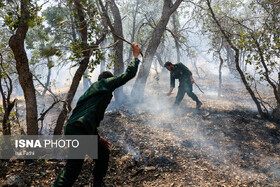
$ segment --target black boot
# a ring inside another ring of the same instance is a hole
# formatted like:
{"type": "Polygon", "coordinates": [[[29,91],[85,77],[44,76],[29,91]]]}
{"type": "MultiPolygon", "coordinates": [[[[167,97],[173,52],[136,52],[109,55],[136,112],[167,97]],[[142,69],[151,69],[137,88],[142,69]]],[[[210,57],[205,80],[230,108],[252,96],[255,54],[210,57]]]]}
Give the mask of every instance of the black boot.
{"type": "Polygon", "coordinates": [[[202,106],[202,102],[201,102],[198,100],[197,99],[196,105],[196,109],[198,109],[202,106]]]}

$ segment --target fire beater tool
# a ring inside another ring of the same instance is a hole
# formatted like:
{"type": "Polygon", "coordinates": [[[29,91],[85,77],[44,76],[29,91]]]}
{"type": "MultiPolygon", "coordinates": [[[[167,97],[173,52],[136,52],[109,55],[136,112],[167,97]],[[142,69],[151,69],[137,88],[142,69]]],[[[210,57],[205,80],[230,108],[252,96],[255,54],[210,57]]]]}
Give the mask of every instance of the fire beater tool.
{"type": "Polygon", "coordinates": [[[195,81],[194,83],[200,91],[204,94],[204,93],[195,81]]]}

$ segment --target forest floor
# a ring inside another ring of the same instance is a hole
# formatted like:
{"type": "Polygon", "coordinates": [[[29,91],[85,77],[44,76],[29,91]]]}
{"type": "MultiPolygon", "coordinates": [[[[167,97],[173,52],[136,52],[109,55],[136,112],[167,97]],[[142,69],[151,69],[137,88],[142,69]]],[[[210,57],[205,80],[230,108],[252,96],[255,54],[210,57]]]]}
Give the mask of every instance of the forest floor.
{"type": "MultiPolygon", "coordinates": [[[[106,138],[112,145],[108,172],[105,181],[107,186],[205,186],[280,186],[280,135],[279,124],[269,121],[260,119],[247,93],[242,86],[228,80],[223,83],[222,97],[217,97],[217,92],[212,80],[208,78],[198,81],[205,94],[200,93],[195,87],[193,92],[197,93],[203,104],[200,110],[195,110],[195,104],[189,97],[185,97],[179,108],[175,109],[172,106],[176,94],[166,98],[163,91],[168,91],[169,83],[157,85],[153,83],[148,86],[158,91],[151,91],[146,101],[135,106],[128,105],[114,106],[109,107],[101,124],[99,130],[101,136],[106,138]]],[[[27,186],[50,186],[65,165],[64,160],[5,161],[1,160],[0,165],[0,186],[6,184],[9,177],[15,175],[19,176],[27,186]]],[[[74,186],[86,186],[92,183],[93,177],[91,173],[94,165],[90,160],[86,160],[81,173],[74,186]]],[[[271,99],[268,93],[267,100],[271,99]]]]}

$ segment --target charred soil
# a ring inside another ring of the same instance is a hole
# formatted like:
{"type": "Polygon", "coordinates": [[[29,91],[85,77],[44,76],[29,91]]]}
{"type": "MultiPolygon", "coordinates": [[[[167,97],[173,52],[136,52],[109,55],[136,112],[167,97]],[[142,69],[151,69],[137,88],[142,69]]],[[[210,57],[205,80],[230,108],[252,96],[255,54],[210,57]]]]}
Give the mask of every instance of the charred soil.
{"type": "MultiPolygon", "coordinates": [[[[109,108],[99,129],[100,135],[108,140],[112,144],[108,174],[105,179],[106,186],[280,186],[280,131],[276,123],[261,119],[252,108],[245,90],[233,91],[232,83],[229,87],[225,84],[223,92],[225,96],[219,98],[212,95],[211,89],[206,86],[202,85],[205,95],[199,95],[203,103],[201,110],[195,110],[195,104],[186,96],[179,109],[167,104],[165,96],[156,104],[152,102],[141,106],[121,106],[109,108]]],[[[65,165],[65,160],[37,160],[29,161],[13,160],[6,161],[0,160],[0,184],[5,185],[10,176],[18,175],[27,186],[50,186],[65,165]]],[[[84,186],[92,184],[93,177],[91,173],[94,165],[90,160],[86,160],[75,186],[84,186]]],[[[157,92],[156,98],[162,93],[157,92]]]]}

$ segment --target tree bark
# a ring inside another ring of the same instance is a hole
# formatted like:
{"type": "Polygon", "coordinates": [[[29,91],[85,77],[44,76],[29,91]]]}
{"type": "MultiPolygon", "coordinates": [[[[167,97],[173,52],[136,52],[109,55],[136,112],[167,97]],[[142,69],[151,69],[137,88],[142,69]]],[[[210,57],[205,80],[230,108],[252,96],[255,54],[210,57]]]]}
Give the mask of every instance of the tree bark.
{"type": "MultiPolygon", "coordinates": [[[[62,132],[63,126],[68,114],[71,110],[71,104],[78,87],[81,79],[88,65],[90,56],[90,52],[91,51],[87,50],[83,52],[84,59],[80,62],[80,65],[76,72],[74,76],[69,90],[66,97],[66,101],[64,102],[62,110],[57,120],[56,126],[54,131],[54,135],[60,135],[62,132]]],[[[78,17],[80,25],[79,25],[81,37],[82,39],[82,45],[86,48],[88,47],[87,40],[87,23],[84,17],[83,8],[79,0],[77,0],[73,3],[75,3],[75,9],[77,12],[78,17]]]]}
{"type": "MultiPolygon", "coordinates": [[[[114,56],[116,56],[116,60],[114,64],[114,74],[115,76],[119,75],[124,72],[123,53],[123,41],[119,41],[114,47],[113,49],[114,51],[114,56]]],[[[108,0],[109,2],[109,6],[111,10],[113,15],[114,21],[113,28],[114,26],[114,32],[119,36],[123,37],[122,21],[119,9],[116,4],[115,1],[116,0],[108,0]]],[[[121,102],[123,94],[123,87],[119,87],[119,88],[115,90],[114,95],[115,99],[117,102],[121,102]]],[[[115,42],[120,38],[117,38],[114,34],[114,42],[115,42]]]]}
{"type": "MultiPolygon", "coordinates": [[[[51,90],[50,87],[50,81],[51,73],[51,69],[52,68],[48,67],[48,71],[47,80],[43,91],[42,96],[44,97],[48,89],[51,90]]],[[[48,59],[48,63],[50,61],[48,57],[47,61],[48,59]]]]}
{"type": "Polygon", "coordinates": [[[160,20],[156,26],[152,34],[152,36],[144,56],[142,65],[140,67],[139,73],[137,77],[136,81],[133,87],[131,94],[132,97],[135,98],[134,102],[139,102],[143,99],[145,86],[150,70],[153,58],[160,43],[160,42],[165,30],[171,15],[179,6],[183,0],[176,0],[175,4],[173,6],[171,0],[164,0],[164,3],[160,20]]]}
{"type": "Polygon", "coordinates": [[[174,39],[176,49],[177,55],[177,63],[181,62],[180,61],[180,51],[178,39],[178,26],[176,22],[176,21],[178,17],[178,15],[176,11],[172,16],[173,27],[174,39]]]}
{"type": "Polygon", "coordinates": [[[24,93],[25,102],[26,106],[26,113],[27,135],[38,135],[37,108],[37,104],[34,85],[31,72],[30,72],[28,60],[24,46],[24,42],[28,28],[28,24],[30,17],[29,7],[30,5],[30,0],[21,0],[21,15],[16,33],[11,37],[9,41],[9,45],[11,48],[14,54],[16,62],[16,67],[19,77],[19,81],[24,93]]]}
{"type": "Polygon", "coordinates": [[[218,93],[218,97],[221,97],[221,94],[222,90],[221,92],[222,88],[222,70],[223,62],[224,62],[221,55],[221,53],[219,50],[219,58],[220,62],[219,69],[219,84],[218,93]]]}
{"type": "Polygon", "coordinates": [[[2,73],[0,75],[0,92],[2,96],[2,100],[4,112],[3,120],[2,121],[3,135],[11,135],[11,126],[9,121],[9,117],[12,110],[15,104],[16,100],[15,98],[11,103],[10,98],[13,90],[13,86],[12,81],[10,77],[6,72],[4,76],[1,75],[5,72],[5,70],[3,66],[3,57],[1,53],[0,54],[0,63],[2,73]],[[2,83],[2,80],[4,80],[7,91],[5,94],[2,83]]]}
{"type": "MultiPolygon", "coordinates": [[[[276,107],[273,111],[273,113],[272,116],[273,114],[273,119],[276,121],[280,122],[280,104],[278,103],[276,107]]],[[[278,97],[280,97],[280,71],[278,74],[278,97]]],[[[280,124],[279,127],[280,129],[280,124]]]]}
{"type": "Polygon", "coordinates": [[[221,54],[221,51],[223,44],[224,41],[222,37],[221,40],[221,42],[217,52],[218,52],[219,60],[220,60],[219,71],[219,84],[218,93],[218,97],[221,97],[222,83],[222,69],[224,61],[221,54]]]}
{"type": "MultiPolygon", "coordinates": [[[[83,76],[83,90],[84,92],[90,87],[92,83],[89,77],[87,77],[83,76]]],[[[88,69],[86,69],[85,72],[85,74],[88,74],[88,69]]]]}
{"type": "Polygon", "coordinates": [[[11,135],[11,125],[9,121],[9,117],[12,110],[15,104],[16,100],[11,101],[13,102],[8,101],[7,107],[4,114],[3,121],[3,135],[11,135]]]}
{"type": "Polygon", "coordinates": [[[156,56],[159,63],[162,68],[164,68],[164,63],[159,53],[155,53],[156,56]]]}
{"type": "MultiPolygon", "coordinates": [[[[139,4],[139,0],[137,0],[136,3],[135,9],[133,13],[133,23],[132,28],[131,41],[130,39],[131,43],[134,42],[135,35],[136,31],[136,17],[138,12],[139,4]]],[[[130,62],[132,58],[132,49],[130,49],[129,53],[128,62],[130,62]]]]}

